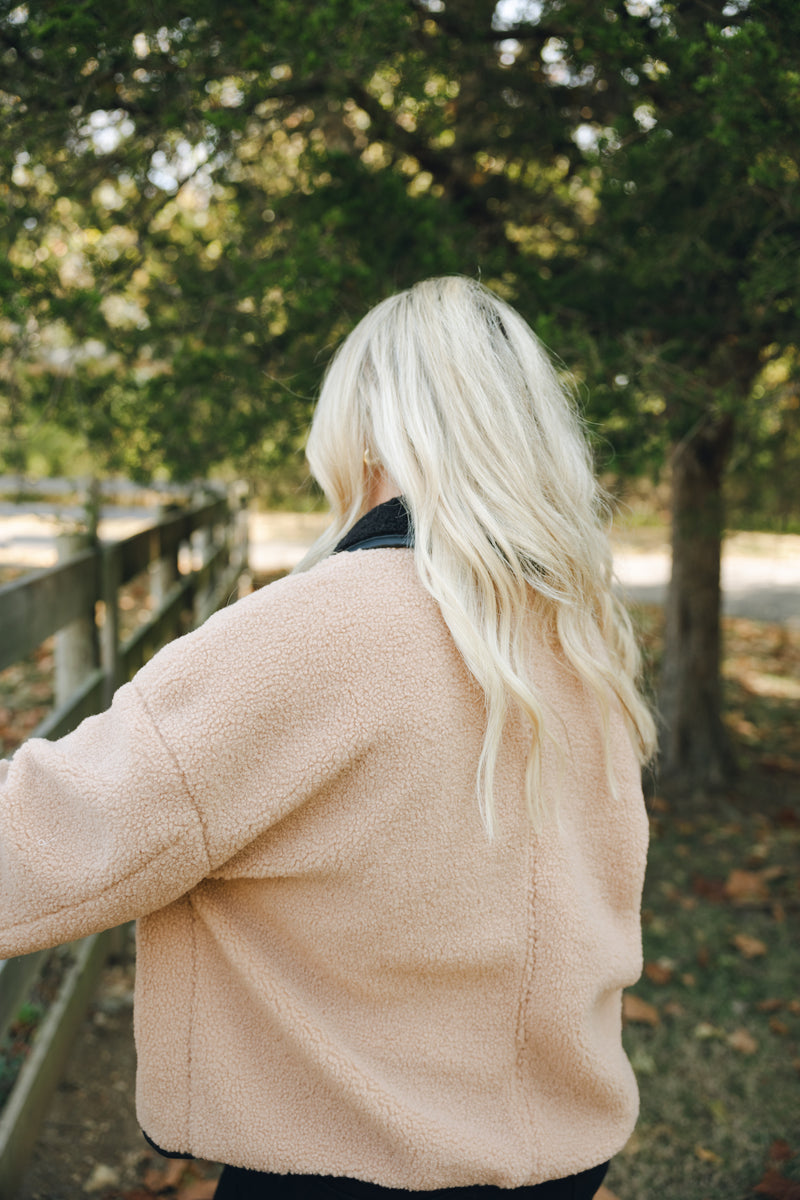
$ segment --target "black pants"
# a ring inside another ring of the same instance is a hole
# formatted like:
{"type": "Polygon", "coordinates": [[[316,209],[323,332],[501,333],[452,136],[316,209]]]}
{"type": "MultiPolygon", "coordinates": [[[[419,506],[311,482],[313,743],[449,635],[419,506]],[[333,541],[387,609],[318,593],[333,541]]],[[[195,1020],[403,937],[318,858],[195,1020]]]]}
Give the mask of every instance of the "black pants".
{"type": "Polygon", "coordinates": [[[504,1189],[492,1186],[474,1186],[411,1192],[401,1189],[385,1188],[364,1181],[335,1177],[266,1174],[229,1166],[224,1168],[214,1200],[592,1200],[608,1169],[608,1162],[603,1164],[574,1176],[516,1189],[504,1189]]]}

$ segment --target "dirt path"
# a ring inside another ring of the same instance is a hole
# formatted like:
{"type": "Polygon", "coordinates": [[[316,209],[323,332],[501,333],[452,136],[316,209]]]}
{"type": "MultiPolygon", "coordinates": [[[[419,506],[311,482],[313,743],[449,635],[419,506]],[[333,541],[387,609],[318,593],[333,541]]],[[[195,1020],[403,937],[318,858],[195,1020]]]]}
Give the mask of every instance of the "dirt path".
{"type": "MultiPolygon", "coordinates": [[[[800,623],[800,536],[738,532],[728,536],[723,545],[722,572],[722,610],[724,615],[780,623],[800,623]]],[[[645,529],[621,534],[614,538],[614,562],[616,575],[626,596],[634,603],[664,604],[672,559],[663,531],[645,529]]]]}

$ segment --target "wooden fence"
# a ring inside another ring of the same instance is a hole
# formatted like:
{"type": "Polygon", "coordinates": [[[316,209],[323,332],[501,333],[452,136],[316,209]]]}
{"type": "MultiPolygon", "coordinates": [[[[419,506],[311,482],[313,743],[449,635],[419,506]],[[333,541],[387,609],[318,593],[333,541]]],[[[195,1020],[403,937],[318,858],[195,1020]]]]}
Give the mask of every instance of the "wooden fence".
{"type": "MultiPolygon", "coordinates": [[[[236,595],[240,578],[247,565],[247,520],[241,491],[228,494],[208,494],[200,501],[165,515],[140,532],[118,543],[77,546],[61,542],[59,563],[0,587],[0,671],[26,658],[47,639],[55,635],[55,705],[32,735],[57,739],[75,728],[84,717],[107,708],[114,691],[170,639],[195,627],[236,595]],[[147,572],[151,608],[143,622],[126,638],[120,634],[120,597],[125,586],[147,572]]],[[[0,1200],[11,1200],[30,1156],[43,1116],[102,966],[115,944],[115,930],[74,943],[58,994],[37,1032],[35,1043],[0,1114],[0,1200]]],[[[41,952],[0,962],[0,1038],[1,1042],[52,952],[41,952]]]]}

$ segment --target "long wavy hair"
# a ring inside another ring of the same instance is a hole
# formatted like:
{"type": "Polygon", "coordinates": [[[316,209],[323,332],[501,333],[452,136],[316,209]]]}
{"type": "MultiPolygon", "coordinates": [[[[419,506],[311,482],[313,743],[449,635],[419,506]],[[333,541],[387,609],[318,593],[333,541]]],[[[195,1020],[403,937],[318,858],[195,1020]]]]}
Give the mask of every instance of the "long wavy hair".
{"type": "Polygon", "coordinates": [[[572,396],[562,385],[546,351],[522,317],[486,287],[465,277],[432,278],[383,301],[367,314],[344,341],[328,367],[307,444],[308,464],[330,503],[333,522],[297,567],[302,572],[322,560],[368,508],[377,470],[396,483],[412,516],[418,577],[437,602],[466,665],[484,692],[487,720],[475,785],[482,818],[490,835],[495,825],[494,780],[499,750],[510,706],[519,707],[531,732],[526,780],[527,802],[534,827],[540,827],[554,807],[541,788],[541,750],[545,737],[559,744],[547,708],[530,675],[529,640],[534,627],[556,636],[566,659],[596,699],[601,718],[610,784],[616,786],[608,745],[612,704],[622,709],[640,762],[649,760],[656,744],[653,718],[636,685],[640,658],[627,615],[613,593],[607,498],[595,479],[589,448],[572,396]]]}

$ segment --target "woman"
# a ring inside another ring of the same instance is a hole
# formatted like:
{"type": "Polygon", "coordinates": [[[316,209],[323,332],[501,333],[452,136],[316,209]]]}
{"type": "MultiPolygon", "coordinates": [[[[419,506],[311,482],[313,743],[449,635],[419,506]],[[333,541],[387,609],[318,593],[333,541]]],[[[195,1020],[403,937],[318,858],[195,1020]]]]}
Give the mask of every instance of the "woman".
{"type": "Polygon", "coordinates": [[[647,841],[638,770],[653,748],[653,725],[635,686],[636,655],[628,624],[614,601],[602,506],[581,428],[545,353],[521,317],[486,288],[458,277],[430,280],[377,306],[349,336],[328,371],[307,447],[310,464],[330,502],[334,522],[294,574],[214,616],[198,631],[166,647],[115,697],[112,707],[57,743],[30,741],[0,771],[1,955],[23,953],[139,917],[136,1016],[138,1118],[162,1151],[226,1162],[218,1197],[442,1189],[521,1188],[526,1198],[591,1197],[636,1120],[637,1089],[620,1041],[620,996],[640,973],[639,903],[647,841]]]}

